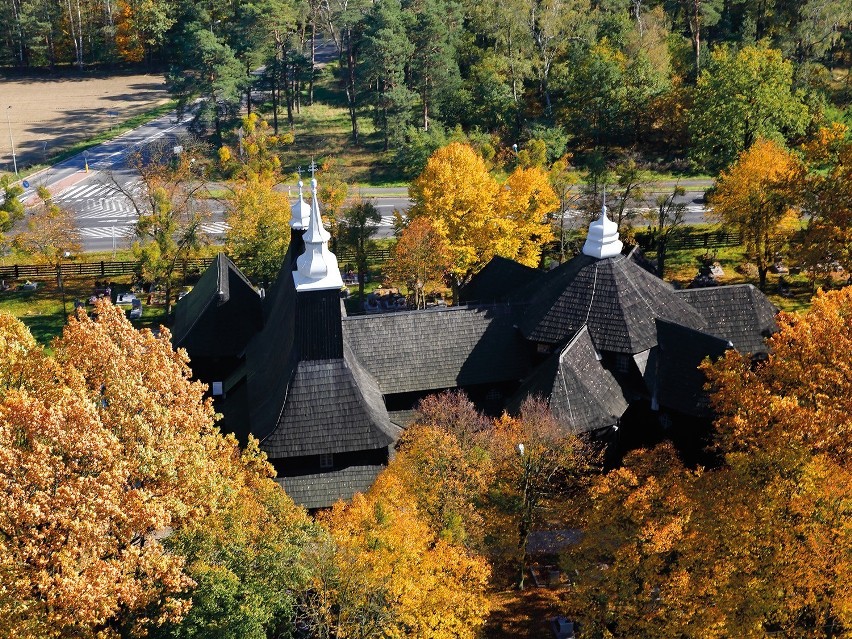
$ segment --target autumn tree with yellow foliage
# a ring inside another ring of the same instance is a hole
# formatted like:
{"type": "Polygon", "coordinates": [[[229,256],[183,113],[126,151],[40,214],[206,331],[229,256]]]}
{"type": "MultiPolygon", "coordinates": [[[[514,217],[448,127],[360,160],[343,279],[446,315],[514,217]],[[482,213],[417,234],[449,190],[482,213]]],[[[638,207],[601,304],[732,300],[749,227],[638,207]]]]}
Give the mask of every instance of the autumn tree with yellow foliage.
{"type": "Polygon", "coordinates": [[[765,288],[767,272],[787,240],[798,226],[798,214],[792,207],[794,200],[789,188],[798,168],[798,160],[792,155],[772,140],[760,139],[748,149],[742,152],[734,165],[719,175],[711,201],[714,215],[721,221],[741,233],[745,241],[748,257],[756,264],[761,289],[765,288]]]}
{"type": "Polygon", "coordinates": [[[794,190],[806,221],[794,247],[794,259],[807,271],[814,285],[819,276],[829,276],[835,262],[847,270],[852,269],[852,144],[849,140],[847,127],[839,123],[819,131],[810,142],[803,146],[805,162],[794,181],[794,190]]]}
{"type": "Polygon", "coordinates": [[[318,566],[302,605],[308,625],[317,637],[336,637],[443,639],[475,639],[489,609],[485,591],[490,571],[484,560],[470,553],[462,546],[441,538],[420,514],[414,498],[393,474],[384,473],[365,495],[357,494],[350,504],[339,502],[318,520],[329,531],[325,543],[314,546],[312,564],[318,566]]]}
{"type": "Polygon", "coordinates": [[[447,243],[450,265],[449,272],[456,302],[459,288],[495,256],[507,257],[529,266],[538,266],[542,245],[553,238],[547,215],[558,207],[558,199],[544,171],[539,167],[519,168],[502,185],[490,174],[483,158],[468,144],[454,142],[435,151],[421,174],[409,187],[410,198],[415,202],[409,213],[412,218],[427,217],[447,243]]]}
{"type": "Polygon", "coordinates": [[[714,364],[705,362],[716,415],[714,444],[720,463],[711,469],[685,469],[671,445],[629,454],[623,467],[599,479],[593,490],[584,541],[568,553],[563,563],[577,578],[566,599],[569,611],[585,622],[584,633],[591,637],[630,636],[677,637],[692,636],[698,628],[702,637],[842,637],[852,628],[852,467],[849,462],[852,400],[852,323],[852,288],[816,296],[810,311],[802,315],[780,314],[778,332],[769,339],[769,359],[757,364],[748,356],[730,350],[714,364]]]}
{"type": "Polygon", "coordinates": [[[276,136],[265,121],[253,113],[243,117],[240,162],[233,158],[230,150],[224,146],[220,156],[231,169],[235,177],[231,192],[226,199],[226,215],[229,226],[225,240],[226,250],[251,280],[269,286],[279,270],[290,242],[290,205],[285,194],[274,189],[281,180],[280,161],[276,151],[280,146],[292,143],[293,134],[276,136]]]}

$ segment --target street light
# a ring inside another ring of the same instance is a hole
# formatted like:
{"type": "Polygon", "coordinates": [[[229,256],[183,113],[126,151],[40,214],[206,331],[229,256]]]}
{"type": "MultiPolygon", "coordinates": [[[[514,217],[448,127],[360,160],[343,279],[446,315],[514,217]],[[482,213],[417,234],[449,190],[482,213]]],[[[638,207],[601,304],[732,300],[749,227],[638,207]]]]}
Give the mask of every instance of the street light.
{"type": "Polygon", "coordinates": [[[10,118],[9,111],[12,107],[10,104],[7,108],[7,121],[9,133],[13,164],[15,175],[18,176],[18,171],[17,167],[15,150],[13,137],[10,118]]]}

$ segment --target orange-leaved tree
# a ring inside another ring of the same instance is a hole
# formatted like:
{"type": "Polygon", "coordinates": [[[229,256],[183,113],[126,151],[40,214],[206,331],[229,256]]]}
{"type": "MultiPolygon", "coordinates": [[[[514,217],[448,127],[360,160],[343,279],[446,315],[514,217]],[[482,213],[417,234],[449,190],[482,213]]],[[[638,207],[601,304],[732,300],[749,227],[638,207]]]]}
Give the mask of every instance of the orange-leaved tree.
{"type": "Polygon", "coordinates": [[[789,187],[798,169],[798,161],[792,154],[772,140],[760,139],[740,154],[735,164],[719,176],[711,201],[714,214],[724,223],[741,233],[745,241],[749,258],[753,260],[758,270],[760,287],[765,288],[767,272],[788,238],[798,227],[798,213],[791,207],[794,201],[789,187]]]}
{"type": "Polygon", "coordinates": [[[386,275],[391,281],[405,284],[414,297],[415,307],[421,309],[426,307],[426,294],[429,289],[443,286],[444,277],[450,265],[446,240],[436,229],[432,222],[427,217],[419,217],[412,220],[402,230],[397,241],[392,250],[391,257],[385,268],[386,275]]]}
{"type": "Polygon", "coordinates": [[[192,604],[187,595],[193,584],[182,555],[166,550],[162,537],[192,530],[234,508],[234,496],[248,487],[271,482],[269,465],[255,454],[241,455],[235,438],[222,436],[213,425],[214,412],[201,384],[191,381],[185,353],[172,351],[167,329],[158,338],[149,331],[135,331],[119,308],[99,301],[96,321],[80,312],[52,344],[52,356],[39,349],[24,327],[4,315],[0,321],[0,458],[0,569],[3,587],[0,597],[0,635],[31,637],[112,637],[144,634],[147,629],[178,620],[192,604]]]}
{"type": "Polygon", "coordinates": [[[491,489],[494,517],[498,532],[495,537],[502,541],[503,551],[497,550],[518,566],[518,586],[523,589],[527,566],[527,546],[531,532],[546,528],[551,520],[558,519],[576,505],[574,498],[578,497],[593,458],[590,448],[579,438],[559,424],[544,401],[538,398],[529,398],[522,404],[519,417],[504,415],[494,421],[489,437],[489,449],[495,465],[495,481],[491,489]]]}
{"type": "Polygon", "coordinates": [[[397,446],[397,454],[385,472],[397,478],[407,489],[415,500],[420,513],[441,538],[463,544],[480,552],[486,551],[485,539],[490,528],[487,522],[487,493],[494,481],[494,465],[487,447],[487,439],[490,432],[490,421],[479,413],[467,397],[459,392],[447,392],[426,397],[419,403],[417,420],[403,434],[397,446]]]}
{"type": "Polygon", "coordinates": [[[794,258],[809,274],[813,285],[820,275],[829,276],[838,264],[847,270],[852,268],[852,143],[847,139],[848,131],[844,125],[836,124],[829,128],[822,128],[809,143],[803,146],[806,164],[797,174],[794,189],[806,221],[805,227],[793,247],[794,258]]]}
{"type": "Polygon", "coordinates": [[[517,260],[531,266],[538,265],[541,246],[552,237],[547,216],[558,207],[558,200],[543,171],[538,168],[518,169],[503,186],[490,174],[484,160],[470,145],[454,142],[435,151],[421,174],[410,186],[409,192],[414,204],[408,213],[412,217],[427,217],[447,243],[454,297],[457,302],[459,288],[495,256],[517,260]]]}
{"type": "Polygon", "coordinates": [[[808,314],[779,316],[779,332],[769,339],[770,358],[758,364],[732,350],[716,362],[702,365],[709,376],[716,419],[715,445],[720,460],[716,468],[692,470],[683,467],[670,445],[630,454],[624,467],[599,479],[593,491],[585,541],[565,559],[578,577],[567,604],[571,612],[584,620],[591,635],[683,637],[700,627],[702,637],[764,637],[768,635],[807,637],[840,637],[852,627],[852,467],[849,462],[852,377],[848,353],[852,347],[852,289],[817,296],[808,314]]]}

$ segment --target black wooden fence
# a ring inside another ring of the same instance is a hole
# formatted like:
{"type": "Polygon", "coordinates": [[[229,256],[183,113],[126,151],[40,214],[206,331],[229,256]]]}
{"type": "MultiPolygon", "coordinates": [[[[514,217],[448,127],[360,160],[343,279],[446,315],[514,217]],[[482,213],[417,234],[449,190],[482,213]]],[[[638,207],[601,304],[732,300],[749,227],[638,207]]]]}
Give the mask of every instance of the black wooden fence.
{"type": "MultiPolygon", "coordinates": [[[[106,278],[139,272],[139,263],[135,261],[98,261],[94,262],[62,261],[61,271],[63,278],[87,278],[94,277],[106,278]]],[[[57,266],[42,264],[16,264],[7,266],[0,266],[0,280],[56,278],[57,274],[57,266]]],[[[190,259],[180,263],[178,270],[187,273],[203,271],[213,262],[213,258],[190,259]]],[[[386,248],[375,248],[368,251],[368,264],[381,266],[390,258],[391,250],[386,248]]],[[[340,250],[337,255],[338,263],[343,267],[348,264],[355,265],[355,254],[347,250],[340,250]]]]}
{"type": "MultiPolygon", "coordinates": [[[[667,241],[667,250],[696,249],[704,248],[709,249],[741,245],[743,241],[741,235],[725,230],[704,231],[697,229],[685,229],[671,235],[667,241]]],[[[655,250],[657,239],[655,231],[644,231],[636,233],[637,244],[644,250],[655,250]]]]}
{"type": "MultiPolygon", "coordinates": [[[[373,248],[368,251],[367,262],[371,265],[382,265],[390,259],[391,253],[391,249],[385,248],[373,248]]],[[[342,267],[347,264],[356,265],[356,260],[355,253],[347,249],[338,249],[336,255],[339,265],[342,267]]]]}
{"type": "MultiPolygon", "coordinates": [[[[68,261],[62,263],[58,269],[55,265],[35,264],[29,264],[5,266],[0,266],[0,279],[24,279],[55,278],[60,270],[63,277],[67,278],[80,277],[110,277],[136,273],[139,269],[139,263],[134,261],[110,261],[84,262],[68,261]]],[[[192,272],[203,271],[213,262],[212,258],[189,259],[180,263],[179,270],[186,272],[192,272]]]]}

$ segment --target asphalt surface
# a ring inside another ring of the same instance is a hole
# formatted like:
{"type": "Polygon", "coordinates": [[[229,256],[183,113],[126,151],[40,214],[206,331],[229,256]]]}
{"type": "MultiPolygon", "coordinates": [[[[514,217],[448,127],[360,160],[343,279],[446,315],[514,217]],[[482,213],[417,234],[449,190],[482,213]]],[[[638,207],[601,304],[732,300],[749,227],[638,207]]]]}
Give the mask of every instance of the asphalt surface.
{"type": "MultiPolygon", "coordinates": [[[[127,154],[136,148],[162,138],[173,141],[186,132],[186,122],[178,122],[173,112],[33,175],[26,179],[28,185],[21,199],[28,204],[35,203],[37,186],[46,186],[52,193],[56,202],[75,211],[84,251],[100,251],[127,247],[131,242],[137,215],[128,199],[114,187],[116,181],[124,190],[138,193],[142,187],[138,175],[126,166],[127,154]]],[[[407,211],[411,204],[405,187],[378,188],[367,187],[359,190],[360,196],[373,202],[382,214],[382,220],[375,236],[380,238],[393,237],[393,210],[407,211]]],[[[689,190],[675,200],[687,206],[686,223],[704,222],[706,210],[703,195],[710,182],[706,180],[683,180],[677,183],[689,190]]],[[[221,238],[227,228],[224,218],[224,207],[220,202],[210,201],[213,217],[204,229],[214,237],[221,238]]],[[[652,212],[657,195],[671,192],[675,182],[660,182],[651,187],[645,195],[645,208],[652,212]]],[[[569,210],[565,214],[566,229],[586,223],[579,212],[569,210]]],[[[612,209],[618,202],[609,202],[612,209]]]]}
{"type": "MultiPolygon", "coordinates": [[[[163,138],[172,142],[186,132],[186,122],[178,122],[174,111],[144,125],[26,178],[27,187],[21,198],[28,206],[36,202],[36,188],[46,186],[57,203],[74,211],[84,251],[108,250],[128,246],[137,216],[129,201],[115,187],[114,181],[129,191],[138,191],[141,187],[137,174],[126,166],[127,155],[136,148],[163,138]]],[[[221,221],[217,228],[215,224],[209,230],[221,232],[221,221]]]]}

